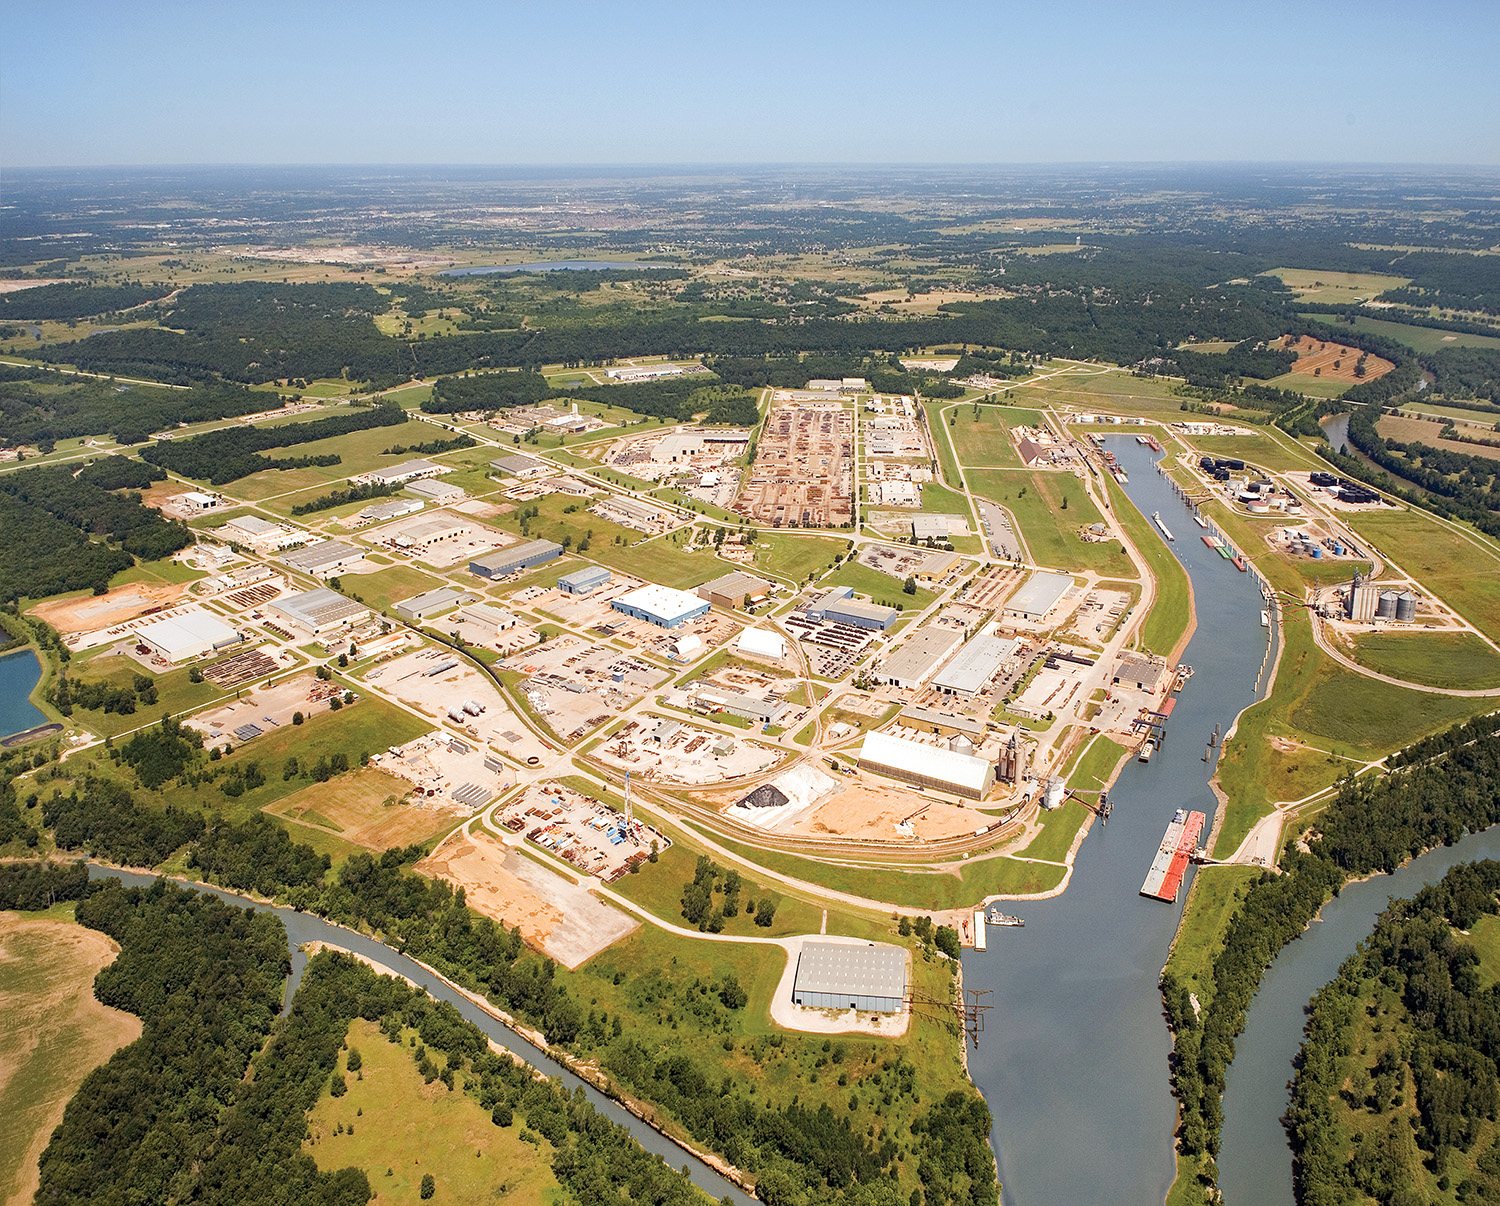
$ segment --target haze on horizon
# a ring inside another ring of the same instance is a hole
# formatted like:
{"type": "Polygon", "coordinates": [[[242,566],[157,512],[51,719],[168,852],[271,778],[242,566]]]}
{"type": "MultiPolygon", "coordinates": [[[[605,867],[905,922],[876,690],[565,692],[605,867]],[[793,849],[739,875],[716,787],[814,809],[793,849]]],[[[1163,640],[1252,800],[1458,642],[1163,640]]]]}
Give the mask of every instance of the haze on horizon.
{"type": "Polygon", "coordinates": [[[546,5],[450,0],[424,6],[390,3],[203,5],[171,0],[145,8],[91,0],[15,7],[6,22],[12,52],[0,81],[4,166],[203,164],[550,164],[1244,162],[1500,165],[1500,123],[1491,60],[1500,40],[1500,6],[1482,2],[1315,4],[1262,0],[1225,8],[1185,3],[888,3],[569,3],[546,5]]]}

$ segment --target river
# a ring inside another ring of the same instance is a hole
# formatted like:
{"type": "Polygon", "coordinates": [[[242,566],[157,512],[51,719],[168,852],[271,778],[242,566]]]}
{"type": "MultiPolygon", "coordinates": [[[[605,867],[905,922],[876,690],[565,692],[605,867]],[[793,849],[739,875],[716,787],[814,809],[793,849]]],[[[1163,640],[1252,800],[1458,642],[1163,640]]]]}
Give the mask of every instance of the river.
{"type": "Polygon", "coordinates": [[[1280,1119],[1290,1102],[1288,1085],[1294,1073],[1292,1063],[1304,1036],[1306,1009],[1317,991],[1336,976],[1342,963],[1368,934],[1391,898],[1409,898],[1458,863],[1500,857],[1500,829],[1492,828],[1447,847],[1439,847],[1395,872],[1348,886],[1323,908],[1319,918],[1273,962],[1252,1002],[1227,1075],[1221,1150],[1218,1158],[1220,1186],[1230,1206],[1293,1206],[1292,1153],[1280,1119]]]}
{"type": "Polygon", "coordinates": [[[20,649],[0,656],[0,739],[46,723],[48,717],[32,704],[29,697],[42,676],[42,664],[34,649],[20,649]]]}
{"type": "MultiPolygon", "coordinates": [[[[420,965],[381,942],[326,922],[315,915],[286,908],[271,908],[218,888],[193,885],[234,905],[271,911],[285,925],[293,970],[286,986],[283,1009],[295,992],[309,959],[299,948],[316,940],[340,947],[380,963],[425,988],[433,998],[448,1001],[467,1020],[571,1092],[581,1086],[594,1109],[630,1131],[646,1150],[662,1157],[672,1168],[688,1167],[692,1181],[716,1200],[727,1199],[741,1206],[750,1206],[751,1200],[717,1172],[572,1073],[420,965]]],[[[98,879],[114,877],[131,886],[149,886],[157,877],[89,864],[89,877],[98,879]]]]}
{"type": "Polygon", "coordinates": [[[1170,1043],[1157,986],[1182,909],[1137,895],[1174,810],[1191,807],[1212,815],[1216,802],[1206,783],[1214,764],[1201,758],[1216,723],[1225,732],[1241,710],[1253,702],[1268,636],[1259,619],[1263,604],[1254,575],[1241,573],[1198,539],[1203,532],[1153,465],[1156,454],[1125,436],[1107,442],[1130,476],[1125,491],[1146,516],[1157,510],[1177,538],[1170,546],[1193,581],[1198,628],[1182,659],[1196,671],[1181,693],[1162,748],[1149,764],[1127,763],[1109,796],[1115,808],[1107,826],[1096,824],[1078,852],[1069,888],[1055,899],[1006,905],[1027,921],[1023,929],[990,928],[988,952],[964,952],[965,986],[991,990],[985,1031],[970,1056],[970,1072],[993,1112],[992,1144],[997,1156],[1005,1202],[1022,1206],[1072,1206],[1089,1201],[1136,1206],[1161,1204],[1175,1175],[1173,1136],[1177,1111],[1167,1081],[1170,1043]]]}

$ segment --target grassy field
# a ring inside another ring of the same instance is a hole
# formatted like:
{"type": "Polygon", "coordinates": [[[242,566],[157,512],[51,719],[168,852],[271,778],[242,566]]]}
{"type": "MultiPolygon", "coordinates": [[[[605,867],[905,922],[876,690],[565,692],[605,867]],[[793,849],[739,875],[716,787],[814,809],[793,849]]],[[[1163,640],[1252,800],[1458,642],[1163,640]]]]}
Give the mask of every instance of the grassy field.
{"type": "Polygon", "coordinates": [[[730,567],[709,552],[687,552],[669,537],[659,537],[646,542],[638,533],[631,533],[639,542],[624,546],[596,539],[587,555],[592,560],[647,581],[682,589],[690,588],[728,572],[730,567]]]}
{"type": "Polygon", "coordinates": [[[398,565],[371,574],[345,575],[340,579],[344,589],[372,607],[383,612],[396,603],[444,584],[440,579],[411,565],[398,565]]]}
{"type": "Polygon", "coordinates": [[[1500,686],[1500,655],[1474,633],[1445,633],[1415,634],[1381,633],[1355,637],[1355,659],[1378,672],[1410,682],[1443,688],[1480,689],[1500,686]]]}
{"type": "Polygon", "coordinates": [[[424,425],[414,427],[409,423],[401,426],[375,428],[353,432],[279,450],[267,450],[264,455],[274,458],[279,456],[296,457],[336,454],[343,459],[336,465],[284,470],[265,470],[229,484],[226,488],[233,497],[254,501],[334,483],[378,467],[394,465],[401,460],[401,456],[383,456],[386,447],[432,438],[432,430],[424,425]]]}
{"type": "Polygon", "coordinates": [[[1348,518],[1349,525],[1412,576],[1451,606],[1474,626],[1492,635],[1500,635],[1500,556],[1490,541],[1464,528],[1450,526],[1421,511],[1383,509],[1378,512],[1352,513],[1348,518]]]}
{"type": "Polygon", "coordinates": [[[547,1206],[565,1199],[551,1169],[551,1145],[541,1139],[535,1145],[520,1138],[521,1122],[498,1128],[476,1099],[463,1091],[449,1091],[439,1079],[425,1085],[405,1033],[399,1046],[388,1041],[375,1024],[358,1018],[351,1024],[347,1044],[360,1051],[362,1066],[357,1073],[347,1073],[347,1051],[340,1054],[338,1071],[346,1075],[347,1094],[334,1099],[326,1087],[307,1118],[310,1137],[301,1148],[325,1172],[353,1166],[364,1170],[379,1203],[418,1203],[423,1174],[431,1173],[437,1182],[435,1201],[447,1203],[503,1202],[517,1206],[547,1206]]]}
{"type": "Polygon", "coordinates": [[[1275,471],[1301,471],[1324,467],[1325,462],[1309,453],[1287,447],[1270,435],[1257,431],[1244,436],[1186,436],[1184,441],[1194,453],[1218,457],[1236,458],[1275,471]]]}
{"type": "MultiPolygon", "coordinates": [[[[189,667],[185,666],[163,673],[153,673],[159,699],[155,705],[139,704],[135,712],[126,714],[76,708],[70,720],[105,737],[111,737],[157,722],[164,713],[177,714],[199,710],[226,694],[211,682],[191,683],[189,667]]],[[[115,687],[130,687],[135,674],[147,673],[139,663],[128,657],[110,654],[102,648],[100,652],[71,659],[67,667],[68,677],[81,682],[103,682],[115,687]]]]}
{"type": "Polygon", "coordinates": [[[1264,384],[1272,388],[1294,391],[1310,397],[1321,399],[1333,399],[1341,397],[1351,386],[1351,382],[1342,382],[1301,373],[1291,372],[1265,380],[1264,384]]]}
{"type": "Polygon", "coordinates": [[[1302,300],[1335,304],[1359,299],[1369,299],[1384,291],[1401,287],[1409,283],[1410,278],[1370,273],[1349,273],[1320,269],[1276,268],[1265,274],[1279,279],[1302,300]]]}
{"type": "Polygon", "coordinates": [[[900,605],[904,611],[916,612],[927,606],[935,597],[934,593],[919,586],[914,595],[905,594],[900,581],[870,567],[851,561],[843,565],[823,580],[823,585],[849,585],[858,593],[868,595],[876,602],[892,606],[900,605]]]}
{"type": "Polygon", "coordinates": [[[1041,828],[1024,849],[1014,852],[1021,857],[1057,863],[1063,862],[1079,830],[1091,815],[1091,811],[1078,801],[1068,800],[1059,808],[1044,814],[1041,819],[1041,828]]]}
{"type": "Polygon", "coordinates": [[[960,460],[964,465],[997,466],[1020,468],[1025,467],[1012,443],[1010,433],[1015,426],[1040,427],[1043,421],[1039,412],[1034,410],[981,404],[977,420],[974,415],[974,407],[961,405],[945,408],[941,420],[952,438],[960,460]]]}
{"type": "Polygon", "coordinates": [[[1186,632],[1191,616],[1191,584],[1185,569],[1148,520],[1115,482],[1109,480],[1106,484],[1109,491],[1114,515],[1155,575],[1158,586],[1157,599],[1141,627],[1140,642],[1145,649],[1167,655],[1186,632]]]}
{"type": "Polygon", "coordinates": [[[1113,740],[1101,735],[1088,744],[1066,774],[1069,789],[1075,793],[1092,794],[1102,790],[1117,764],[1126,752],[1126,748],[1113,740]]]}
{"type": "Polygon", "coordinates": [[[112,962],[119,947],[102,934],[72,922],[72,904],[35,914],[0,912],[0,1001],[4,1001],[5,1023],[0,1029],[0,1199],[8,1203],[30,1202],[37,1186],[37,1162],[67,1104],[87,1074],[120,1047],[138,1037],[142,1027],[137,1017],[99,1004],[91,993],[95,973],[112,962]]]}
{"type": "Polygon", "coordinates": [[[1071,408],[1078,411],[1128,412],[1137,414],[1181,417],[1181,399],[1173,392],[1181,383],[1169,380],[1135,377],[1128,372],[1078,366],[1034,384],[1007,389],[1000,397],[1007,403],[1022,407],[1071,408]]]}
{"type": "Polygon", "coordinates": [[[293,836],[302,841],[301,828],[315,828],[375,852],[416,843],[426,844],[459,825],[461,818],[454,813],[403,802],[411,786],[404,780],[373,768],[358,768],[323,783],[311,783],[267,807],[264,811],[291,825],[293,836]]]}
{"type": "Polygon", "coordinates": [[[779,533],[772,535],[762,533],[757,536],[754,558],[754,568],[799,585],[805,581],[809,572],[827,568],[837,554],[843,551],[847,541],[836,538],[811,536],[799,537],[779,533]]]}
{"type": "MultiPolygon", "coordinates": [[[[1370,318],[1361,315],[1355,318],[1352,330],[1375,334],[1395,340],[1420,353],[1426,354],[1453,347],[1500,348],[1500,338],[1489,336],[1448,331],[1406,323],[1370,318]]],[[[1321,314],[1307,314],[1302,317],[1322,322],[1332,322],[1336,316],[1321,314]]],[[[1341,329],[1348,324],[1339,319],[1336,325],[1341,329]]]]}
{"type": "Polygon", "coordinates": [[[1110,578],[1134,579],[1134,567],[1117,542],[1085,543],[1078,534],[1081,529],[1102,521],[1102,516],[1075,477],[1053,473],[988,470],[966,470],[973,492],[1005,505],[1012,513],[1035,563],[1063,570],[1091,568],[1110,578]]]}

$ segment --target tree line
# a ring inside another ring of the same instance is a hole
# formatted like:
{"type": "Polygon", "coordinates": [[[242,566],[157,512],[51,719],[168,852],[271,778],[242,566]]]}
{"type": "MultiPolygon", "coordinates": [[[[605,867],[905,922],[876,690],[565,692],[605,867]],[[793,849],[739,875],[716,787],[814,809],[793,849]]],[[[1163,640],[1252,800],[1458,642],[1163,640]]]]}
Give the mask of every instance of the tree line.
{"type": "MultiPolygon", "coordinates": [[[[1281,875],[1266,871],[1252,884],[1213,961],[1213,997],[1199,1015],[1190,1004],[1187,988],[1166,971],[1160,987],[1174,1038],[1171,1079],[1182,1108],[1178,1139],[1184,1154],[1211,1158],[1218,1152],[1225,1076],[1249,1005],[1264,973],[1284,945],[1300,934],[1328,898],[1349,878],[1389,871],[1433,846],[1450,843],[1500,821],[1500,750],[1492,720],[1477,734],[1472,725],[1458,726],[1452,739],[1410,748],[1400,757],[1403,769],[1375,778],[1345,779],[1303,849],[1289,840],[1279,862],[1281,875]]],[[[1212,1183],[1217,1174],[1210,1160],[1203,1175],[1212,1183]]]]}
{"type": "Polygon", "coordinates": [[[283,398],[231,382],[215,381],[202,383],[187,391],[66,376],[51,370],[41,370],[20,380],[0,379],[0,443],[36,445],[42,453],[50,452],[58,439],[110,434],[122,445],[143,444],[152,433],[184,423],[204,422],[275,409],[285,404],[283,398]]]}

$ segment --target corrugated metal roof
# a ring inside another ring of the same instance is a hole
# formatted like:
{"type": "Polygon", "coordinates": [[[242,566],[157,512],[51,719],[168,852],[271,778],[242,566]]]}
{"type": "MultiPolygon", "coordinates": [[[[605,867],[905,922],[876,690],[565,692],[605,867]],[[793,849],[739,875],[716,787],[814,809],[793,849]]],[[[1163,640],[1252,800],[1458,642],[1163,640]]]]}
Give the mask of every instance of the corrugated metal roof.
{"type": "Polygon", "coordinates": [[[864,737],[859,758],[862,765],[866,762],[949,783],[962,785],[976,791],[984,790],[991,765],[981,758],[894,737],[886,733],[871,732],[864,737]]]}
{"type": "Polygon", "coordinates": [[[794,993],[822,993],[868,997],[905,998],[907,953],[899,947],[882,944],[855,945],[846,943],[804,942],[800,956],[794,984],[794,993]]]}

